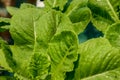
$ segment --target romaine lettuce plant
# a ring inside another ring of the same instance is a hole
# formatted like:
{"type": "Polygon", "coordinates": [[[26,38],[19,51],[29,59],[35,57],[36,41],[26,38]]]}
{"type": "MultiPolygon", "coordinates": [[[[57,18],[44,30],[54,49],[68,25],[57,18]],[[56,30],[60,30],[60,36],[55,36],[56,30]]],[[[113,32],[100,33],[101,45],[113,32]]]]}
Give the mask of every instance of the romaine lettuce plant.
{"type": "Polygon", "coordinates": [[[20,8],[9,7],[7,8],[12,17],[11,19],[0,18],[0,25],[2,21],[10,24],[8,25],[1,26],[0,31],[9,30],[13,40],[15,44],[11,45],[4,40],[0,39],[0,65],[3,69],[8,71],[13,74],[11,77],[5,77],[6,79],[17,80],[119,80],[120,78],[120,36],[119,38],[120,32],[120,19],[119,21],[120,13],[119,9],[120,5],[120,0],[60,0],[45,0],[45,8],[37,8],[34,6],[26,3],[22,4],[20,8]],[[78,35],[82,33],[87,27],[91,22],[96,28],[104,34],[104,36],[87,40],[86,42],[80,43],[79,44],[79,40],[78,35]]]}

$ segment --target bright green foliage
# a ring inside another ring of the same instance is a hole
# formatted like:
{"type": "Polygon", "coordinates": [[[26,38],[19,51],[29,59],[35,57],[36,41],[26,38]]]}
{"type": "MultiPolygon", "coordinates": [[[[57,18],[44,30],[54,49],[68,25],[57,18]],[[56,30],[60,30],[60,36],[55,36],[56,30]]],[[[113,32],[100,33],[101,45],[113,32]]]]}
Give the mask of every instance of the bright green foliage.
{"type": "MultiPolygon", "coordinates": [[[[120,80],[120,36],[119,38],[120,32],[120,24],[119,20],[120,16],[120,9],[119,11],[120,4],[120,0],[45,0],[45,8],[36,8],[35,6],[26,3],[22,4],[20,8],[8,7],[8,12],[12,15],[11,19],[4,18],[0,18],[0,31],[4,31],[2,29],[10,31],[11,36],[14,41],[14,45],[10,45],[5,41],[0,38],[0,66],[5,70],[7,70],[15,75],[10,78],[16,80],[120,80]],[[91,39],[83,43],[78,44],[79,39],[76,37],[80,34],[85,30],[89,23],[93,24],[96,28],[104,33],[103,37],[91,39]],[[3,22],[8,24],[2,25],[3,22]]],[[[0,77],[0,79],[11,79],[6,77],[0,77]]]]}
{"type": "Polygon", "coordinates": [[[10,21],[12,21],[8,18],[4,18],[0,17],[0,32],[3,32],[9,29],[10,21]]]}
{"type": "Polygon", "coordinates": [[[63,10],[65,5],[67,2],[67,0],[45,0],[46,7],[49,9],[51,8],[55,8],[55,9],[63,11],[61,10],[63,10]]]}
{"type": "Polygon", "coordinates": [[[80,32],[84,32],[83,31],[86,27],[90,21],[91,17],[91,12],[89,8],[85,7],[81,8],[79,8],[74,10],[69,16],[70,19],[74,26],[74,29],[77,34],[82,33],[80,32]],[[79,27],[78,28],[78,26],[79,26],[79,27]]]}
{"type": "Polygon", "coordinates": [[[118,8],[120,6],[119,3],[120,5],[120,0],[89,0],[88,5],[89,8],[91,9],[93,17],[92,21],[97,28],[98,29],[101,31],[103,31],[105,34],[107,27],[108,29],[109,24],[110,26],[111,24],[119,21],[119,17],[118,8]]]}
{"type": "Polygon", "coordinates": [[[10,23],[10,19],[8,18],[4,18],[0,17],[0,24],[1,22],[10,23]]]}
{"type": "Polygon", "coordinates": [[[96,39],[92,39],[80,45],[79,46],[79,51],[78,51],[80,54],[80,59],[78,64],[78,68],[76,69],[75,76],[75,80],[78,80],[78,78],[84,80],[108,80],[112,79],[113,80],[118,80],[120,79],[119,75],[120,77],[120,69],[116,69],[119,68],[120,68],[120,57],[119,59],[120,55],[119,50],[115,48],[110,45],[107,39],[103,38],[98,38],[96,39]]]}
{"type": "Polygon", "coordinates": [[[13,7],[7,7],[8,12],[12,15],[17,14],[17,11],[20,9],[13,7]]]}
{"type": "Polygon", "coordinates": [[[3,51],[4,50],[0,49],[0,65],[5,67],[6,70],[12,71],[11,68],[10,69],[8,62],[7,64],[6,56],[8,59],[9,55],[4,55],[3,51]]]}
{"type": "Polygon", "coordinates": [[[73,28],[77,34],[81,33],[86,27],[87,25],[90,21],[91,16],[91,12],[89,8],[87,8],[87,2],[89,1],[85,0],[80,0],[82,1],[78,0],[66,0],[62,1],[58,0],[45,0],[46,7],[47,9],[49,5],[50,9],[52,5],[52,8],[54,8],[58,10],[59,7],[60,9],[60,11],[64,12],[70,19],[73,23],[74,28],[73,26],[73,28]],[[61,10],[61,5],[63,7],[61,10]],[[54,4],[53,3],[55,3],[55,7],[54,4]]]}
{"type": "Polygon", "coordinates": [[[35,8],[35,6],[31,4],[25,3],[23,3],[20,7],[20,9],[24,9],[31,8],[35,8]]]}
{"type": "MultiPolygon", "coordinates": [[[[43,80],[53,71],[49,72],[50,68],[51,60],[48,50],[47,50],[49,46],[48,44],[51,42],[52,36],[53,38],[55,34],[63,34],[60,36],[64,35],[70,42],[69,41],[69,45],[72,41],[75,41],[75,48],[76,50],[71,54],[75,54],[72,62],[71,63],[77,60],[77,46],[78,42],[77,39],[76,34],[71,32],[72,31],[74,32],[72,24],[67,16],[59,12],[52,10],[48,12],[46,12],[40,9],[32,8],[30,6],[30,8],[18,10],[13,16],[11,20],[10,31],[12,37],[14,41],[14,45],[8,46],[3,43],[3,44],[2,48],[4,53],[3,56],[6,56],[2,58],[4,59],[7,58],[8,67],[12,68],[12,71],[15,72],[15,77],[19,79],[34,79],[43,80]],[[74,35],[67,34],[70,32],[74,35]],[[66,23],[66,24],[63,23],[67,22],[66,23]],[[70,37],[70,41],[69,38],[68,37],[70,37]],[[17,21],[16,19],[17,17],[17,21]],[[67,32],[68,30],[69,32],[67,32]],[[27,15],[24,15],[25,14],[27,15]]],[[[70,70],[64,71],[63,70],[64,75],[67,71],[72,71],[72,70],[74,67],[74,65],[69,63],[72,67],[70,67],[70,70]]],[[[1,63],[1,66],[4,66],[7,70],[7,67],[1,63]]],[[[68,46],[68,48],[70,47],[71,49],[72,45],[72,44],[68,46]]],[[[63,78],[63,80],[64,80],[65,76],[63,76],[59,78],[63,78]]],[[[67,40],[63,41],[65,43],[66,41],[67,40]]],[[[65,53],[67,54],[67,50],[65,53]]],[[[61,54],[62,56],[62,51],[61,54]]],[[[68,45],[67,43],[66,45],[68,45]]],[[[61,37],[60,38],[61,40],[61,37]]],[[[62,73],[61,74],[62,76],[62,73]]]]}
{"type": "Polygon", "coordinates": [[[48,52],[50,54],[51,60],[51,80],[64,80],[65,78],[65,73],[68,72],[72,71],[74,67],[74,66],[73,62],[77,60],[77,57],[78,53],[77,55],[78,46],[77,41],[78,43],[77,38],[74,33],[73,33],[69,31],[66,31],[62,32],[62,33],[55,36],[54,36],[49,45],[48,52]]]}
{"type": "Polygon", "coordinates": [[[112,25],[111,25],[109,29],[107,31],[105,37],[110,41],[111,45],[120,49],[120,23],[116,23],[112,25]]]}
{"type": "Polygon", "coordinates": [[[87,5],[88,0],[68,0],[68,7],[65,12],[68,16],[69,15],[74,11],[77,9],[84,7],[88,6],[87,5]]]}
{"type": "Polygon", "coordinates": [[[68,17],[69,15],[69,17],[72,22],[73,23],[75,32],[78,34],[82,32],[83,32],[83,31],[86,27],[90,21],[91,17],[91,12],[89,8],[88,9],[87,4],[88,0],[68,0],[68,5],[69,5],[66,10],[66,7],[64,12],[68,17]]]}

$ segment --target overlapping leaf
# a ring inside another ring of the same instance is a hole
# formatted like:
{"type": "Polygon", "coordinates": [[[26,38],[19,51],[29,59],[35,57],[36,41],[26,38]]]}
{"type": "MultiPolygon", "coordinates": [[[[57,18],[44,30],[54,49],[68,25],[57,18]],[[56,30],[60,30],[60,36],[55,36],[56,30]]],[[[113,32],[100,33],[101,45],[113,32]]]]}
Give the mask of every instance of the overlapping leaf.
{"type": "MultiPolygon", "coordinates": [[[[43,27],[37,26],[37,21],[43,14],[35,9],[31,8],[28,9],[20,10],[19,12],[12,17],[11,26],[10,31],[12,36],[14,40],[14,45],[12,46],[10,46],[12,57],[15,60],[16,66],[11,66],[14,72],[20,76],[21,76],[25,77],[29,79],[30,78],[35,79],[33,78],[43,79],[47,76],[48,72],[48,68],[50,64],[50,60],[48,56],[45,52],[42,51],[42,49],[46,49],[44,41],[42,44],[42,41],[46,40],[51,36],[45,35],[49,37],[42,37],[42,35],[40,40],[38,37],[39,29],[40,27],[42,31],[42,28],[45,28],[49,29],[49,31],[48,30],[46,34],[48,34],[53,33],[54,27],[52,25],[53,29],[51,32],[50,29],[48,28],[52,27],[50,26],[43,27]],[[38,65],[42,67],[38,68],[40,69],[36,71],[38,65]],[[45,64],[41,62],[45,62],[46,60],[46,64],[45,64]],[[36,65],[35,61],[36,62],[39,64],[36,65]],[[36,58],[36,59],[33,57],[36,56],[36,58]],[[37,59],[38,61],[38,63],[36,60],[37,59]],[[36,73],[36,74],[34,73],[35,71],[36,73]],[[25,14],[27,15],[22,15],[25,14]],[[18,18],[17,20],[15,19],[18,18]],[[32,65],[33,67],[30,66],[32,65]],[[37,57],[36,55],[37,53],[37,57]],[[30,13],[32,14],[29,14],[30,13]],[[24,25],[21,25],[22,24],[24,25]],[[45,61],[42,61],[43,60],[45,61]],[[13,68],[14,67],[16,68],[13,68]],[[38,57],[38,59],[37,58],[38,57]]],[[[45,15],[48,15],[47,18],[49,15],[50,13],[52,16],[52,12],[49,13],[45,15]]],[[[43,34],[42,32],[43,32],[47,29],[45,29],[40,33],[43,34]]],[[[41,19],[40,21],[42,22],[41,19]]],[[[46,22],[44,25],[45,26],[46,22]]],[[[39,21],[38,22],[39,24],[39,21]]],[[[11,63],[12,65],[12,62],[11,63]]]]}
{"type": "Polygon", "coordinates": [[[115,47],[120,48],[120,23],[116,23],[112,25],[111,25],[109,29],[107,31],[105,35],[106,38],[110,41],[111,45],[115,47]]]}
{"type": "Polygon", "coordinates": [[[68,16],[69,15],[74,11],[77,9],[79,9],[83,7],[86,7],[87,5],[88,0],[68,0],[69,2],[67,9],[65,12],[68,16]]]}
{"type": "Polygon", "coordinates": [[[86,27],[90,21],[91,17],[91,12],[89,8],[87,8],[87,2],[89,1],[85,0],[71,0],[73,1],[69,0],[69,4],[68,2],[67,7],[64,7],[67,9],[63,12],[68,16],[69,16],[70,19],[74,26],[74,29],[77,34],[82,33],[80,32],[84,32],[83,31],[86,27]]]}
{"type": "MultiPolygon", "coordinates": [[[[45,0],[46,7],[41,9],[35,8],[35,6],[28,4],[23,4],[20,9],[9,7],[8,10],[13,16],[10,22],[10,27],[9,25],[10,32],[14,41],[14,45],[8,45],[5,43],[1,43],[0,56],[0,66],[1,66],[10,71],[15,73],[14,76],[16,79],[23,80],[67,80],[71,78],[74,80],[110,80],[110,79],[115,80],[120,80],[120,55],[119,51],[120,47],[119,42],[120,41],[119,36],[119,29],[120,25],[119,21],[120,11],[119,13],[120,0],[61,0],[63,1],[57,0],[45,0]],[[78,42],[76,34],[78,34],[84,30],[90,21],[101,31],[105,32],[105,38],[99,38],[90,40],[84,43],[80,44],[78,51],[78,42]],[[78,59],[78,52],[80,53],[79,59],[77,64],[73,63],[78,59]],[[72,77],[68,77],[69,72],[72,77]],[[90,16],[92,12],[92,17],[90,16]],[[108,26],[112,24],[112,26],[108,26]]],[[[9,19],[1,19],[0,22],[2,21],[9,22],[9,19]]]]}
{"type": "Polygon", "coordinates": [[[105,33],[109,25],[110,25],[115,22],[118,22],[119,20],[119,16],[117,10],[118,12],[118,8],[119,6],[120,0],[113,0],[115,1],[111,0],[89,0],[88,2],[88,6],[91,10],[93,15],[93,20],[92,21],[93,23],[97,28],[98,29],[101,31],[103,31],[103,33],[105,33]]]}
{"type": "Polygon", "coordinates": [[[82,33],[80,32],[84,32],[83,31],[86,27],[90,21],[91,19],[91,12],[89,8],[85,7],[81,8],[79,8],[74,10],[69,16],[70,19],[74,26],[74,29],[77,34],[82,33]]]}
{"type": "MultiPolygon", "coordinates": [[[[10,58],[11,57],[8,53],[8,55],[4,55],[4,53],[2,49],[0,47],[0,65],[1,67],[4,66],[4,70],[5,69],[9,71],[13,71],[12,70],[7,62],[6,58],[10,58]]],[[[0,45],[3,46],[3,43],[0,45]]],[[[6,49],[8,48],[3,48],[6,49]]],[[[10,61],[10,60],[9,59],[9,61],[10,61]]]]}
{"type": "Polygon", "coordinates": [[[45,7],[49,9],[54,8],[62,11],[64,8],[64,7],[68,0],[45,0],[45,7]]]}
{"type": "Polygon", "coordinates": [[[51,60],[51,79],[49,80],[64,80],[66,76],[65,77],[66,72],[69,72],[73,70],[74,66],[73,62],[77,60],[77,57],[78,53],[77,55],[78,43],[77,38],[75,34],[69,31],[63,31],[65,32],[60,32],[62,33],[55,35],[57,36],[54,36],[49,45],[48,53],[50,54],[51,60]]]}
{"type": "Polygon", "coordinates": [[[119,75],[120,77],[120,69],[116,69],[119,68],[120,68],[120,57],[119,59],[120,55],[119,50],[115,48],[110,45],[108,40],[103,38],[96,38],[98,39],[93,39],[86,42],[80,45],[79,48],[80,57],[78,69],[77,67],[75,75],[75,80],[80,80],[78,79],[87,80],[99,80],[97,79],[104,80],[102,79],[108,80],[112,79],[113,80],[118,80],[120,79],[119,75]]]}
{"type": "MultiPolygon", "coordinates": [[[[11,59],[15,61],[15,66],[10,66],[13,70],[15,72],[15,76],[19,79],[43,79],[43,80],[48,76],[49,72],[48,72],[50,64],[50,58],[46,51],[47,51],[48,45],[48,44],[53,36],[62,32],[63,31],[74,31],[73,28],[72,24],[68,17],[65,15],[59,12],[52,10],[48,12],[41,10],[42,9],[32,8],[31,7],[29,8],[21,9],[16,12],[13,16],[11,20],[10,32],[12,37],[14,40],[14,45],[11,45],[9,48],[10,53],[7,51],[8,49],[5,50],[4,53],[9,54],[11,54],[11,59]],[[65,23],[66,21],[66,25],[65,23]]],[[[8,60],[10,59],[6,57],[8,60]]],[[[11,64],[13,63],[11,60],[11,64]]],[[[4,65],[3,67],[5,67],[4,65]]]]}

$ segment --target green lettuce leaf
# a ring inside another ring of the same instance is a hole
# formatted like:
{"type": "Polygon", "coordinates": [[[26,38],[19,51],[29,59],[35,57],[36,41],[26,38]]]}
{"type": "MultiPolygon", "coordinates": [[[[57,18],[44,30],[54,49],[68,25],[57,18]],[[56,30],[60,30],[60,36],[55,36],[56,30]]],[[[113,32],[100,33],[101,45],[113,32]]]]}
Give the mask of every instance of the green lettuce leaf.
{"type": "MultiPolygon", "coordinates": [[[[68,16],[73,24],[74,28],[73,26],[74,31],[78,34],[82,32],[83,32],[83,31],[86,27],[90,21],[91,17],[91,12],[89,8],[87,8],[87,2],[89,1],[85,0],[80,0],[82,1],[76,0],[69,0],[66,2],[67,1],[62,1],[64,2],[63,4],[61,0],[60,3],[62,3],[62,6],[65,5],[63,10],[61,11],[68,16]],[[64,4],[65,3],[67,4],[64,4]]],[[[48,1],[46,0],[45,2],[47,7],[49,4],[49,7],[51,2],[53,5],[53,1],[48,1]]],[[[53,8],[57,9],[57,7],[50,7],[50,9],[53,8]]],[[[57,1],[56,2],[57,4],[57,1]]]]}
{"type": "Polygon", "coordinates": [[[11,19],[7,18],[0,17],[0,32],[3,32],[9,29],[9,27],[11,19]]]}
{"type": "Polygon", "coordinates": [[[54,8],[62,11],[64,8],[64,7],[68,0],[45,0],[45,7],[49,9],[50,8],[54,8]]]}
{"type": "Polygon", "coordinates": [[[20,9],[13,7],[7,7],[7,10],[10,14],[11,15],[17,14],[17,11],[20,9]]]}
{"type": "Polygon", "coordinates": [[[82,80],[97,80],[95,79],[100,80],[119,80],[120,78],[120,68],[112,70],[111,70],[104,73],[103,73],[93,76],[87,77],[89,78],[81,79],[82,80]]]}
{"type": "Polygon", "coordinates": [[[22,5],[21,3],[20,9],[24,9],[31,8],[35,8],[37,7],[33,5],[28,3],[23,3],[22,5]]]}
{"type": "MultiPolygon", "coordinates": [[[[53,36],[59,34],[64,31],[72,31],[74,32],[72,24],[68,17],[60,12],[52,10],[47,12],[42,10],[43,9],[31,8],[27,8],[25,9],[19,9],[13,16],[11,20],[10,31],[12,37],[14,41],[14,45],[11,45],[5,48],[3,45],[4,51],[4,55],[7,56],[7,54],[11,54],[10,58],[6,57],[4,57],[8,59],[7,63],[12,69],[15,74],[16,79],[24,80],[34,79],[43,80],[51,73],[49,72],[50,66],[50,61],[51,61],[50,57],[47,53],[48,45],[51,40],[53,36]],[[9,62],[9,58],[11,62],[10,64],[9,62]],[[16,64],[14,65],[10,65],[11,64],[16,64]]],[[[4,64],[3,67],[5,67],[4,64]]]]}
{"type": "Polygon", "coordinates": [[[113,23],[107,31],[105,35],[105,36],[109,41],[111,45],[115,47],[120,49],[120,23],[115,23],[114,25],[113,23]]]}
{"type": "Polygon", "coordinates": [[[89,8],[85,7],[81,8],[79,8],[74,10],[69,16],[70,19],[73,24],[74,27],[73,27],[76,33],[79,34],[84,31],[84,30],[90,21],[91,19],[91,12],[89,8]]]}
{"type": "Polygon", "coordinates": [[[65,32],[61,32],[60,34],[55,35],[49,44],[48,53],[50,54],[51,60],[51,79],[49,80],[64,80],[66,76],[65,77],[66,72],[69,72],[73,70],[74,66],[73,61],[74,63],[77,59],[77,54],[78,56],[77,51],[78,47],[78,43],[76,35],[72,32],[68,31],[63,31],[65,32]]]}
{"type": "Polygon", "coordinates": [[[76,70],[75,75],[75,79],[73,80],[105,80],[103,79],[108,80],[118,80],[120,79],[119,75],[120,77],[120,53],[118,49],[111,46],[108,40],[104,38],[99,38],[95,39],[92,39],[80,45],[79,48],[80,58],[78,68],[76,70]]]}
{"type": "Polygon", "coordinates": [[[86,27],[90,21],[91,17],[91,12],[89,8],[87,6],[87,2],[89,1],[85,0],[69,0],[69,4],[67,6],[66,10],[63,12],[68,16],[69,16],[70,19],[73,24],[75,32],[78,34],[80,34],[82,31],[83,33],[83,31],[86,27]]]}
{"type": "Polygon", "coordinates": [[[105,80],[120,80],[120,58],[119,31],[120,24],[119,21],[120,12],[119,8],[120,4],[119,0],[66,0],[62,1],[58,0],[45,0],[45,8],[40,9],[30,4],[25,3],[21,5],[20,9],[11,7],[7,8],[12,17],[11,19],[0,18],[0,22],[10,23],[8,26],[4,26],[5,28],[1,27],[0,30],[5,29],[9,29],[11,36],[14,41],[14,45],[9,45],[4,41],[0,40],[0,66],[9,71],[13,73],[16,80],[105,80]],[[77,35],[81,33],[85,29],[89,22],[92,22],[97,29],[105,33],[105,37],[101,38],[91,39],[85,42],[78,45],[78,40],[77,35]]]}
{"type": "Polygon", "coordinates": [[[18,45],[21,44],[19,45],[26,44],[30,44],[30,43],[34,44],[35,34],[34,36],[35,29],[34,29],[36,25],[35,20],[36,22],[37,18],[41,17],[44,13],[44,11],[38,11],[38,9],[30,8],[26,9],[20,10],[16,13],[18,14],[16,14],[12,17],[11,24],[10,32],[12,36],[13,40],[14,38],[14,43],[18,45]]]}
{"type": "Polygon", "coordinates": [[[11,18],[10,20],[10,18],[6,18],[0,17],[0,24],[1,22],[10,23],[11,18]]]}
{"type": "MultiPolygon", "coordinates": [[[[4,65],[4,69],[9,71],[12,72],[12,70],[7,62],[6,58],[12,57],[8,55],[5,56],[3,51],[4,50],[0,49],[0,66],[3,67],[4,65]]],[[[0,69],[1,69],[1,68],[0,67],[0,69]]]]}
{"type": "MultiPolygon", "coordinates": [[[[11,22],[10,32],[14,41],[14,45],[10,46],[11,51],[12,55],[12,59],[14,59],[16,64],[15,66],[11,66],[11,67],[15,73],[19,75],[19,76],[16,77],[22,76],[28,79],[45,79],[48,73],[48,68],[50,64],[50,60],[49,57],[45,51],[46,49],[46,45],[47,41],[54,31],[54,26],[51,25],[47,26],[45,25],[47,24],[45,23],[49,23],[49,19],[47,22],[44,21],[46,20],[42,20],[43,18],[40,19],[44,12],[40,12],[35,9],[31,8],[27,9],[19,10],[18,13],[13,16],[11,22]],[[38,36],[39,34],[39,32],[41,32],[42,35],[46,29],[46,31],[47,33],[40,37],[38,36]],[[38,25],[39,22],[43,23],[45,22],[44,26],[46,26],[46,27],[43,27],[43,25],[38,25]],[[40,29],[43,31],[39,31],[40,29]],[[52,28],[53,27],[53,29],[49,29],[52,28]],[[35,63],[36,61],[37,63],[37,64],[35,63]],[[22,15],[25,14],[27,15],[22,15]],[[15,19],[18,18],[17,20],[15,19]],[[39,66],[41,67],[36,67],[39,66]],[[29,14],[30,13],[32,14],[29,14]],[[13,68],[14,67],[16,68],[13,68]]],[[[45,14],[44,19],[47,17],[50,18],[52,14],[52,12],[45,14]]],[[[54,25],[54,23],[52,24],[54,25]]]]}
{"type": "Polygon", "coordinates": [[[69,15],[75,11],[77,9],[79,9],[87,6],[87,4],[88,0],[68,0],[69,2],[69,3],[68,7],[64,13],[68,15],[69,15]]]}
{"type": "Polygon", "coordinates": [[[117,10],[119,9],[117,9],[119,6],[120,1],[118,0],[89,0],[88,3],[88,7],[91,9],[93,17],[92,21],[94,25],[95,27],[96,25],[96,28],[104,33],[106,32],[107,28],[109,28],[109,27],[112,23],[120,21],[119,20],[119,16],[117,10]]]}
{"type": "Polygon", "coordinates": [[[49,57],[46,52],[47,46],[47,44],[51,38],[54,34],[55,30],[55,24],[54,20],[55,16],[53,15],[55,15],[54,11],[52,11],[43,15],[43,12],[37,10],[33,8],[28,8],[30,9],[24,9],[19,11],[18,14],[14,15],[12,18],[10,32],[14,41],[14,45],[10,47],[13,54],[13,58],[15,59],[17,66],[15,70],[16,73],[20,76],[22,76],[29,79],[45,79],[48,74],[49,64],[50,66],[50,61],[49,57]],[[27,15],[22,15],[25,14],[27,15]],[[17,21],[16,19],[17,17],[17,21]],[[32,14],[29,14],[30,13],[32,14]],[[22,24],[24,25],[21,25],[22,24]],[[52,25],[49,25],[50,24],[52,25]]]}

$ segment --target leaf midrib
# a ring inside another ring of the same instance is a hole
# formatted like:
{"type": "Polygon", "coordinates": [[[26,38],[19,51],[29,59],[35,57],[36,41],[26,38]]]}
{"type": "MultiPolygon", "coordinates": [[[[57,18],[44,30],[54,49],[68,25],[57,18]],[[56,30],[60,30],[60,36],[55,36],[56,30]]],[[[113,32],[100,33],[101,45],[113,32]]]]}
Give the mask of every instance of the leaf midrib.
{"type": "Polygon", "coordinates": [[[64,52],[67,53],[65,55],[61,61],[57,66],[57,68],[55,72],[53,72],[53,75],[57,75],[61,68],[61,67],[63,64],[65,60],[69,53],[69,50],[72,48],[70,47],[71,48],[67,49],[68,50],[64,52]]]}
{"type": "Polygon", "coordinates": [[[113,13],[117,23],[119,20],[119,19],[116,13],[115,12],[115,11],[111,4],[109,0],[106,0],[106,1],[112,12],[113,13]]]}
{"type": "Polygon", "coordinates": [[[85,80],[93,77],[96,76],[102,75],[108,73],[106,72],[110,73],[109,72],[120,68],[119,66],[118,68],[117,68],[110,70],[106,71],[96,74],[86,77],[85,77],[80,80],[85,80]]]}
{"type": "Polygon", "coordinates": [[[53,9],[56,5],[57,0],[54,0],[53,7],[53,9]]]}

